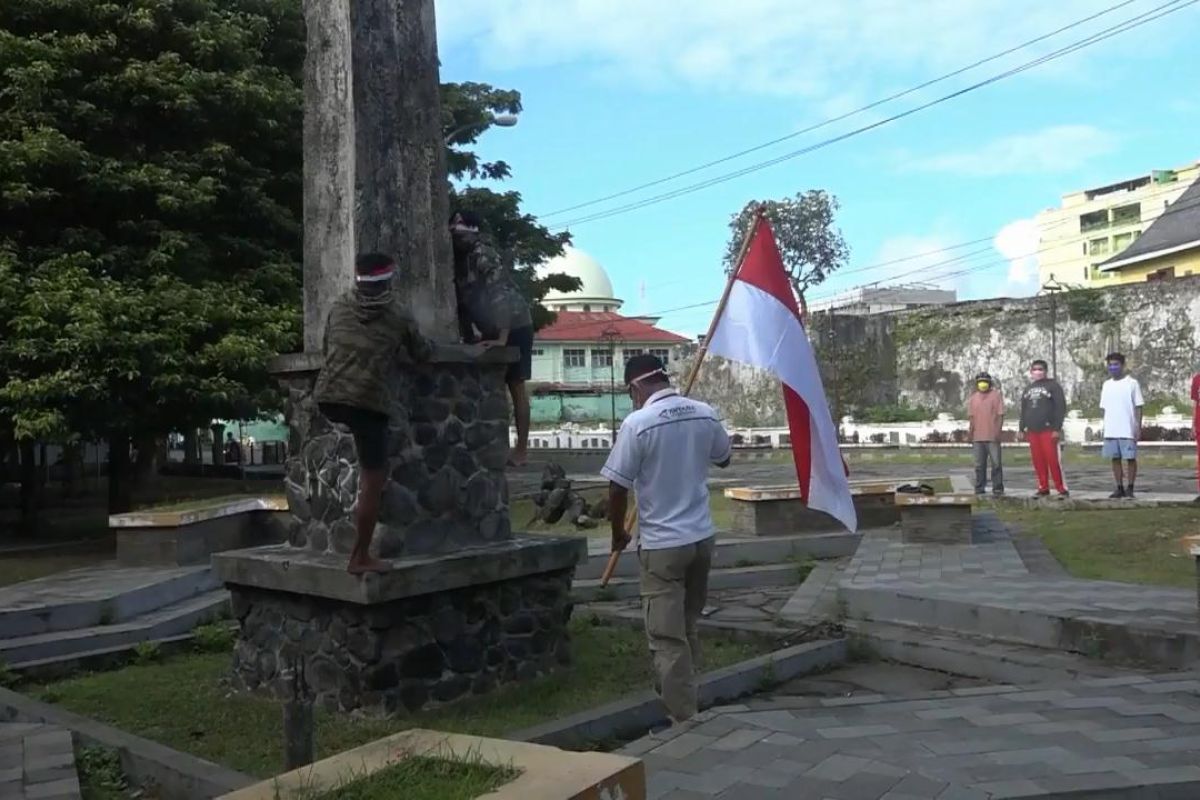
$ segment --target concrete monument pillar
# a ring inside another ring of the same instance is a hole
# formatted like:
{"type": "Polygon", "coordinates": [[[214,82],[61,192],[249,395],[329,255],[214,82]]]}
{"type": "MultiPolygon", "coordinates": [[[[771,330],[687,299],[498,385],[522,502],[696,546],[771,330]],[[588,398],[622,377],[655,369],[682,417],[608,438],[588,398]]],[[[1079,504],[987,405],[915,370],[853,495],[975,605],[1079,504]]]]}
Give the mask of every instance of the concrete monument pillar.
{"type": "Polygon", "coordinates": [[[288,543],[216,554],[213,565],[230,590],[240,629],[232,673],[235,686],[287,700],[290,695],[289,670],[299,664],[316,701],[328,708],[371,713],[404,713],[488,691],[503,683],[535,677],[569,662],[570,589],[576,562],[587,555],[585,539],[517,535],[511,530],[506,478],[509,411],[503,373],[518,354],[508,347],[482,351],[451,342],[457,331],[447,219],[448,192],[440,120],[437,53],[432,0],[305,0],[309,50],[305,64],[305,352],[279,357],[272,367],[286,390],[290,438],[285,483],[290,516],[288,543]],[[324,418],[313,398],[326,313],[333,300],[352,283],[354,252],[384,252],[398,258],[396,290],[428,336],[442,342],[429,364],[393,363],[395,397],[389,429],[389,477],[372,549],[394,567],[383,575],[351,576],[345,569],[359,478],[353,437],[324,418]]]}

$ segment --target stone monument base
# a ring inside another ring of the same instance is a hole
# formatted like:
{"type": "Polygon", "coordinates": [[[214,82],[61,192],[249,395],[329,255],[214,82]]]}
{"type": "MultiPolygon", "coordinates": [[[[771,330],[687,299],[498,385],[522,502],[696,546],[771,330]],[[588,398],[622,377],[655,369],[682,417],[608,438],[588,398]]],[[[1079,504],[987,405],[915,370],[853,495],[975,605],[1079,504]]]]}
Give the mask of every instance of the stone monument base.
{"type": "Polygon", "coordinates": [[[502,684],[531,679],[570,663],[568,623],[573,608],[570,593],[575,564],[587,556],[583,538],[521,537],[447,555],[398,559],[391,572],[361,578],[347,574],[344,558],[279,545],[214,555],[214,567],[229,589],[240,632],[232,666],[235,687],[285,700],[293,696],[293,672],[299,668],[316,703],[330,710],[357,711],[374,715],[403,714],[489,692],[502,684]]]}

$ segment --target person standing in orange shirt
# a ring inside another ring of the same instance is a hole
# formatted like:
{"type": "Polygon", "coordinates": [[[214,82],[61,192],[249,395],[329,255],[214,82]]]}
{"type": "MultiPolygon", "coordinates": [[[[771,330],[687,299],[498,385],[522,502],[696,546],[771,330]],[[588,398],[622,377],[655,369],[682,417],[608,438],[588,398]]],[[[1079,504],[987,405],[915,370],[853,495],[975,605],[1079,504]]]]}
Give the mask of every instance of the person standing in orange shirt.
{"type": "Polygon", "coordinates": [[[994,387],[994,382],[988,373],[982,372],[975,377],[975,390],[968,399],[967,409],[969,424],[968,432],[972,443],[975,468],[975,495],[985,495],[989,460],[991,464],[992,492],[996,496],[1004,495],[1003,471],[1001,457],[1001,436],[1004,413],[1003,398],[999,389],[994,387]]]}

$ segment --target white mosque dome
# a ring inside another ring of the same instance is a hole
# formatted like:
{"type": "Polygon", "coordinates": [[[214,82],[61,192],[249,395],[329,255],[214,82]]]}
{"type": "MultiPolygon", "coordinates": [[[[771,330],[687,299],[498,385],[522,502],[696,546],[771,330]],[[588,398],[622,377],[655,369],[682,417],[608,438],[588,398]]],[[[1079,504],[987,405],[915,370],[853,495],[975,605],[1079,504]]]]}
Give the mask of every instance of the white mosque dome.
{"type": "Polygon", "coordinates": [[[591,311],[614,311],[621,306],[621,301],[615,298],[612,284],[606,272],[599,262],[579,249],[566,245],[562,254],[540,265],[537,270],[540,275],[562,273],[579,279],[581,283],[579,289],[567,293],[551,290],[545,297],[543,301],[546,306],[558,310],[591,311]]]}

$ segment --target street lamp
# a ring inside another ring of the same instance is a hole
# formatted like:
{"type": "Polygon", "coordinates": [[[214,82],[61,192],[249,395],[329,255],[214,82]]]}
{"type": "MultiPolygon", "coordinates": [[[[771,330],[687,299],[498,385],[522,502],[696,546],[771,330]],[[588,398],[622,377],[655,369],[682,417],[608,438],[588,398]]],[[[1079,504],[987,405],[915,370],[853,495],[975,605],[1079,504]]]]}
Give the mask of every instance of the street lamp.
{"type": "Polygon", "coordinates": [[[615,406],[616,402],[615,385],[615,355],[616,343],[621,334],[614,327],[608,327],[601,335],[603,340],[608,342],[610,361],[610,377],[611,435],[610,446],[615,448],[616,432],[616,413],[615,406]]]}
{"type": "Polygon", "coordinates": [[[1040,289],[1050,295],[1050,302],[1052,343],[1051,364],[1051,377],[1057,378],[1057,303],[1056,299],[1057,293],[1068,288],[1055,280],[1053,273],[1051,273],[1047,282],[1040,289]]]}
{"type": "Polygon", "coordinates": [[[476,121],[464,124],[454,129],[444,136],[444,144],[449,145],[454,137],[468,130],[489,125],[494,125],[502,127],[512,127],[516,125],[518,121],[518,115],[509,113],[495,114],[490,113],[482,120],[476,121]]]}

